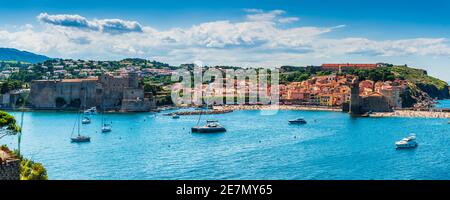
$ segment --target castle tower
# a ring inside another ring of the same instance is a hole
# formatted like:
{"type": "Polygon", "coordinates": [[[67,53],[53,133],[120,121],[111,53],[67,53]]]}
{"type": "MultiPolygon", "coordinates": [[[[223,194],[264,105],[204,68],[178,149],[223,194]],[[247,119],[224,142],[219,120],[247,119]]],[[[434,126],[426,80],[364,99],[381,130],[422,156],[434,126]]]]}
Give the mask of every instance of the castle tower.
{"type": "Polygon", "coordinates": [[[138,75],[136,72],[129,72],[128,77],[128,83],[130,88],[138,88],[139,84],[138,75]]]}
{"type": "Polygon", "coordinates": [[[351,86],[351,95],[349,109],[349,113],[352,114],[361,114],[361,100],[359,94],[359,82],[358,78],[354,78],[352,81],[351,86]]]}

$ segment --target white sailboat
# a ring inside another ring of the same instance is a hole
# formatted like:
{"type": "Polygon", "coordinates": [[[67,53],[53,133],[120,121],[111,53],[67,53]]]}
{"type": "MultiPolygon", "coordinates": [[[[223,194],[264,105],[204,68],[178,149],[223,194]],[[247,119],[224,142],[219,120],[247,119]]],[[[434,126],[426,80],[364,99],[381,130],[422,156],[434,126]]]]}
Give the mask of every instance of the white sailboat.
{"type": "MultiPolygon", "coordinates": [[[[79,109],[81,110],[77,113],[77,117],[71,134],[71,142],[78,143],[90,142],[90,138],[89,136],[85,136],[80,134],[80,124],[83,123],[83,124],[86,123],[86,119],[81,120],[82,112],[82,108],[79,109]],[[75,137],[73,136],[75,131],[75,127],[77,127],[77,134],[75,137]]],[[[85,93],[85,103],[86,101],[86,91],[85,93]]],[[[90,123],[90,119],[88,118],[89,119],[89,123],[90,123]]],[[[84,106],[83,106],[82,107],[86,107],[84,106]]]]}
{"type": "Polygon", "coordinates": [[[91,119],[89,117],[85,116],[84,116],[82,120],[82,124],[90,124],[91,123],[91,119]]]}
{"type": "Polygon", "coordinates": [[[77,117],[74,127],[72,131],[71,138],[71,142],[78,143],[90,142],[90,138],[89,136],[85,136],[80,134],[80,118],[81,114],[79,113],[78,112],[77,117]],[[77,128],[77,135],[74,137],[73,135],[75,131],[75,125],[77,128]]]}

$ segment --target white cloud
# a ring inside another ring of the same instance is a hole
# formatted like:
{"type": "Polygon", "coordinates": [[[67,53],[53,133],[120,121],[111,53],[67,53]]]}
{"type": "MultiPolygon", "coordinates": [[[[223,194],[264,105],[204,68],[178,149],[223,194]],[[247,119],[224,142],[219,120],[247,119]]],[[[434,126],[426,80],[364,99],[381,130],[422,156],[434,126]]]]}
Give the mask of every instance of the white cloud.
{"type": "Polygon", "coordinates": [[[278,10],[268,11],[247,8],[245,20],[238,22],[233,22],[225,20],[208,22],[194,25],[188,28],[175,28],[168,30],[159,30],[149,26],[142,26],[137,22],[114,19],[89,20],[79,15],[49,15],[45,13],[38,15],[38,20],[44,23],[42,27],[35,27],[28,25],[13,30],[0,27],[0,47],[11,47],[40,53],[53,57],[92,59],[120,59],[126,57],[141,57],[159,60],[173,64],[177,64],[201,60],[208,65],[221,64],[251,66],[270,66],[288,64],[311,64],[324,62],[333,58],[342,58],[346,62],[351,58],[362,57],[372,60],[376,58],[387,58],[397,56],[450,56],[450,50],[449,41],[445,38],[413,38],[398,40],[373,40],[366,38],[345,37],[341,38],[332,38],[326,37],[337,29],[345,28],[345,24],[329,27],[305,26],[291,26],[287,28],[279,24],[299,20],[294,17],[283,17],[285,11],[278,10]]]}
{"type": "Polygon", "coordinates": [[[297,21],[300,19],[297,17],[287,17],[285,18],[280,18],[278,21],[279,23],[286,24],[292,23],[297,21]]]}
{"type": "Polygon", "coordinates": [[[285,14],[285,11],[281,10],[275,10],[267,12],[263,12],[262,10],[250,10],[252,14],[248,14],[246,17],[248,20],[253,21],[272,21],[279,16],[285,14]]]}
{"type": "Polygon", "coordinates": [[[265,12],[261,9],[249,8],[251,9],[243,9],[245,12],[250,13],[260,13],[265,12]]]}
{"type": "Polygon", "coordinates": [[[44,23],[60,26],[67,27],[97,31],[108,33],[119,33],[138,32],[142,32],[142,27],[138,22],[132,21],[128,21],[117,19],[88,20],[86,18],[79,15],[69,15],[65,14],[61,15],[50,15],[46,13],[42,13],[37,16],[38,20],[44,23]]]}

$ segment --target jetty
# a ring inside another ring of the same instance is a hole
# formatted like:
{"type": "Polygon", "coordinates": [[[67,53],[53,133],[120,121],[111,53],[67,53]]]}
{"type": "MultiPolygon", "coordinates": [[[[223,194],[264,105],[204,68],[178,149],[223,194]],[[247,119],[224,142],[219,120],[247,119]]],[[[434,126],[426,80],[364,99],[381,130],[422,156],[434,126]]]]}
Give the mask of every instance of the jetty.
{"type": "Polygon", "coordinates": [[[165,116],[182,115],[204,115],[219,114],[223,114],[233,112],[233,110],[227,109],[215,109],[211,110],[202,110],[184,111],[179,111],[166,114],[164,114],[165,116]]]}

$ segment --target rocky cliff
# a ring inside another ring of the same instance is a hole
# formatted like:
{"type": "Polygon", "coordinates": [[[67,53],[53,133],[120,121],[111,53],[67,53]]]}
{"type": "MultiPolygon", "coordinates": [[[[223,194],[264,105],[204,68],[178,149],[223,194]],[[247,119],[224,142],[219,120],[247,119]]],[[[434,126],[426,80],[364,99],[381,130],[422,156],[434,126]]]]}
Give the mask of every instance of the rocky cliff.
{"type": "Polygon", "coordinates": [[[417,69],[404,66],[394,66],[391,70],[397,78],[401,78],[409,81],[408,87],[406,91],[402,96],[403,102],[403,107],[411,107],[415,106],[417,107],[428,106],[432,105],[433,99],[446,99],[450,98],[449,86],[446,82],[430,76],[428,75],[427,71],[421,69],[417,69]]]}

